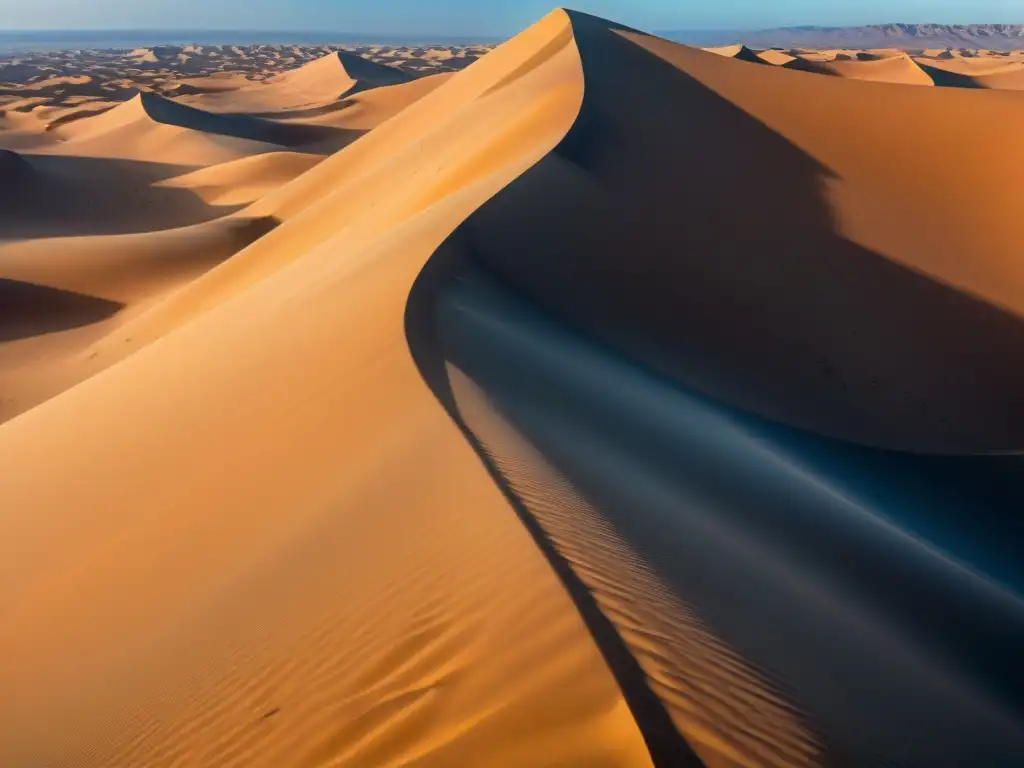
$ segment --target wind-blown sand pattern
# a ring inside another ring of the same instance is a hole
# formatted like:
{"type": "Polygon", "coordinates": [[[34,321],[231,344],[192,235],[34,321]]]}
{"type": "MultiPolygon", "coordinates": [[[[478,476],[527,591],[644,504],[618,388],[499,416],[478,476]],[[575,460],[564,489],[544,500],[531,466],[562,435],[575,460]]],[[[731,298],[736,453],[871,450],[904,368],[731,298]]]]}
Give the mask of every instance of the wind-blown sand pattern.
{"type": "Polygon", "coordinates": [[[1024,681],[1017,656],[1024,633],[1019,511],[1024,503],[1021,268],[1015,256],[1024,105],[1009,90],[1013,65],[963,65],[950,54],[687,48],[576,12],[556,11],[497,49],[239,50],[292,66],[237,71],[198,49],[81,55],[94,74],[52,73],[30,57],[0,104],[0,684],[0,766],[190,766],[1013,766],[1024,760],[1024,681]],[[68,95],[81,87],[106,65],[101,94],[68,95]]]}

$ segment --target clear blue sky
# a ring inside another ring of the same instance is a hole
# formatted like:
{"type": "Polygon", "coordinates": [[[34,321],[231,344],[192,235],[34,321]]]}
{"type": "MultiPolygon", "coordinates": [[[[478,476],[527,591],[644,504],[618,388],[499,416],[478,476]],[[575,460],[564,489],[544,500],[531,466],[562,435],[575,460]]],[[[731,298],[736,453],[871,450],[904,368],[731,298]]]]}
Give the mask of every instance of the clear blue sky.
{"type": "MultiPolygon", "coordinates": [[[[294,30],[501,35],[512,34],[548,12],[560,0],[0,0],[0,29],[68,29],[157,28],[294,30]]],[[[847,25],[885,22],[992,23],[1024,23],[1024,0],[578,0],[567,5],[647,30],[692,29],[747,29],[800,24],[847,25]]]]}

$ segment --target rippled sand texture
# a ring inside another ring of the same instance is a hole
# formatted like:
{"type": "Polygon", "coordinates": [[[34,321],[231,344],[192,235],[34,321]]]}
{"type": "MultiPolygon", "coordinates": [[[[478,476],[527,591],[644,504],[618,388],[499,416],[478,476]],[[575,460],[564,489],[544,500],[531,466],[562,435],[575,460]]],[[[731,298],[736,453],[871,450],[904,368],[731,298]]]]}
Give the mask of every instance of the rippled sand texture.
{"type": "MultiPolygon", "coordinates": [[[[1024,628],[1019,511],[1024,503],[1021,261],[1016,259],[1024,104],[1001,88],[1013,72],[895,54],[687,48],[576,12],[557,11],[457,72],[390,64],[369,51],[335,51],[266,77],[199,71],[179,90],[149,88],[109,104],[0,106],[0,678],[0,766],[165,766],[1014,766],[1024,761],[1024,677],[1017,659],[1024,628]],[[972,88],[940,86],[932,69],[973,80],[972,88]]],[[[409,58],[447,62],[439,48],[409,58]]]]}

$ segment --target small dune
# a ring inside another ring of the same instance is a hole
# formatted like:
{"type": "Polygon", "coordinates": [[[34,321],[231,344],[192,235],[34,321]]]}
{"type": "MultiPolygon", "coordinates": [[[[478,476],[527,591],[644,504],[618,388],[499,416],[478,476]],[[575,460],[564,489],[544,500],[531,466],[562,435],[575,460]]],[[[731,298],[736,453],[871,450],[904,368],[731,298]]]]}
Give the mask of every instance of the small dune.
{"type": "Polygon", "coordinates": [[[845,60],[815,61],[799,57],[782,65],[788,68],[849,79],[912,85],[934,86],[933,80],[915,61],[905,54],[881,57],[876,54],[870,54],[860,59],[845,60]]]}
{"type": "Polygon", "coordinates": [[[154,185],[160,188],[192,190],[210,205],[236,205],[252,203],[268,192],[277,188],[307,171],[322,160],[316,155],[288,152],[271,152],[208,167],[179,176],[158,182],[154,185]]]}
{"type": "Polygon", "coordinates": [[[1015,61],[1000,61],[987,58],[979,59],[963,59],[951,60],[918,58],[917,62],[938,86],[1000,90],[1024,90],[1024,63],[1015,61]]]}

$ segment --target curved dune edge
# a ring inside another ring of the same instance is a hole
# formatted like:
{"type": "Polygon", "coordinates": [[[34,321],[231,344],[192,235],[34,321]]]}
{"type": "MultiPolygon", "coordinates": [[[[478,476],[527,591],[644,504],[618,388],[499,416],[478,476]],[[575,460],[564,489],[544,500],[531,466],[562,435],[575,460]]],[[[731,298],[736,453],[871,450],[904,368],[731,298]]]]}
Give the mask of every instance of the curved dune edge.
{"type": "MultiPolygon", "coordinates": [[[[594,507],[509,424],[468,376],[449,364],[448,376],[457,412],[478,439],[486,455],[594,595],[599,608],[610,619],[645,674],[647,684],[664,705],[676,728],[705,766],[820,766],[823,750],[805,716],[775,690],[771,682],[717,636],[674,592],[615,529],[599,510],[594,507]]],[[[657,764],[681,764],[681,760],[664,759],[657,764]]]]}
{"type": "MultiPolygon", "coordinates": [[[[103,343],[120,328],[131,328],[133,322],[254,241],[258,240],[277,225],[271,217],[228,216],[190,226],[133,234],[31,239],[0,246],[0,270],[6,279],[60,293],[78,295],[118,306],[116,313],[90,318],[73,314],[61,320],[62,313],[58,306],[47,316],[9,318],[22,328],[18,336],[0,347],[0,390],[4,392],[0,409],[0,423],[16,417],[125,358],[135,350],[123,334],[116,336],[120,344],[103,343]]],[[[7,308],[18,315],[17,308],[7,308]]]]}
{"type": "Polygon", "coordinates": [[[321,162],[323,158],[303,153],[282,151],[251,156],[204,168],[161,181],[153,186],[161,188],[190,189],[207,204],[226,206],[251,204],[275,189],[299,176],[321,162]]]}
{"type": "Polygon", "coordinates": [[[787,68],[844,78],[910,85],[934,86],[933,80],[907,53],[872,60],[832,61],[811,61],[797,57],[781,66],[787,68]]]}
{"type": "Polygon", "coordinates": [[[72,765],[87,753],[92,765],[153,766],[176,764],[257,765],[648,765],[651,759],[616,684],[565,593],[464,441],[422,382],[405,346],[403,316],[407,293],[425,261],[468,213],[550,150],[575,120],[581,95],[579,60],[565,14],[555,13],[386,125],[374,144],[392,160],[364,148],[361,162],[388,178],[391,194],[331,229],[325,221],[359,197],[344,187],[275,231],[321,229],[319,243],[295,236],[299,254],[170,335],[0,428],[0,610],[0,684],[9,695],[0,704],[0,763],[72,765]],[[541,49],[545,57],[496,91],[492,86],[541,49]],[[397,140],[418,135],[429,151],[401,150],[397,140]],[[456,120],[431,122],[430,99],[456,120]]]}
{"type": "Polygon", "coordinates": [[[141,93],[134,98],[98,115],[77,120],[52,132],[63,141],[51,150],[55,153],[97,157],[145,159],[152,157],[171,157],[182,165],[201,166],[227,162],[249,155],[281,149],[263,125],[253,118],[221,116],[175,102],[153,93],[141,93]]]}
{"type": "MultiPolygon", "coordinates": [[[[435,258],[414,289],[407,321],[411,347],[424,376],[544,545],[554,550],[625,643],[679,732],[707,765],[860,765],[896,759],[915,765],[1001,764],[1024,751],[1024,731],[1014,717],[1022,677],[1008,671],[1015,654],[1011,638],[1024,631],[1024,603],[1014,589],[969,569],[921,536],[892,524],[885,512],[845,494],[855,470],[834,476],[816,469],[766,421],[747,427],[748,415],[705,400],[647,373],[637,360],[661,373],[678,348],[650,342],[662,332],[699,336],[707,326],[674,319],[702,294],[688,282],[700,272],[656,272],[686,259],[671,239],[650,237],[659,226],[672,237],[696,225],[684,205],[671,212],[662,204],[680,193],[678,185],[654,183],[655,167],[701,171],[695,156],[715,145],[676,134],[715,107],[687,78],[738,101],[760,120],[774,98],[782,102],[772,121],[795,133],[791,113],[802,108],[781,86],[829,82],[786,71],[754,80],[756,68],[652,38],[582,14],[571,14],[586,84],[581,115],[559,147],[476,210],[435,258]],[[665,105],[677,97],[680,106],[645,122],[636,100],[609,86],[613,69],[665,105]],[[681,283],[693,293],[667,293],[681,283]],[[644,315],[662,298],[671,303],[644,315]]],[[[851,82],[831,91],[848,99],[841,120],[870,96],[907,97],[884,85],[851,82]]],[[[735,267],[750,283],[759,277],[755,254],[735,267]]],[[[746,206],[728,206],[714,199],[737,218],[729,225],[745,232],[746,206]]],[[[730,130],[727,109],[708,122],[718,134],[730,130]]],[[[751,306],[749,324],[755,329],[766,319],[751,306]]],[[[750,142],[737,133],[724,152],[750,142]]],[[[976,340],[986,329],[981,322],[970,331],[976,340]]],[[[1001,513],[1015,514],[1012,497],[1001,513]]],[[[917,346],[902,350],[913,361],[917,346]]],[[[784,275],[800,283],[799,270],[784,275]]]]}
{"type": "MultiPolygon", "coordinates": [[[[85,119],[68,130],[85,140],[54,144],[30,161],[9,150],[0,155],[8,181],[0,223],[11,240],[0,245],[0,273],[58,290],[81,291],[97,300],[124,300],[124,309],[105,321],[4,345],[0,352],[0,424],[127,357],[217,302],[217,295],[189,283],[262,236],[300,208],[339,186],[340,175],[334,170],[321,175],[318,190],[300,184],[288,205],[264,204],[261,210],[237,210],[275,193],[325,158],[316,152],[330,153],[372,130],[447,81],[449,75],[434,75],[398,85],[374,88],[334,103],[334,110],[313,117],[292,115],[286,120],[253,122],[243,115],[228,116],[226,129],[270,130],[267,138],[328,135],[327,139],[291,152],[277,145],[258,144],[253,155],[251,142],[232,159],[193,170],[197,147],[240,146],[235,138],[205,131],[208,122],[224,126],[225,118],[150,94],[120,105],[115,113],[85,119]],[[197,310],[189,301],[198,292],[209,298],[197,310]]],[[[329,219],[316,235],[322,239],[332,230],[329,219]]],[[[303,250],[284,250],[295,256],[303,250]]]]}
{"type": "Polygon", "coordinates": [[[369,89],[385,88],[417,82],[406,72],[370,61],[358,55],[342,51],[335,51],[296,69],[278,74],[263,83],[247,85],[227,93],[208,92],[186,97],[187,102],[212,111],[241,111],[258,114],[282,115],[299,110],[316,108],[334,104],[341,98],[354,96],[369,89]]]}
{"type": "Polygon", "coordinates": [[[1019,61],[1001,61],[962,59],[918,58],[918,63],[937,85],[952,87],[1003,90],[1024,90],[1024,65],[1019,61]]]}
{"type": "Polygon", "coordinates": [[[1013,148],[1024,125],[1024,105],[1011,93],[923,88],[818,76],[739,61],[627,31],[598,30],[585,37],[577,26],[577,44],[592,44],[588,75],[599,87],[588,89],[581,118],[559,149],[477,216],[473,242],[483,262],[505,281],[566,322],[669,378],[747,412],[827,437],[891,450],[941,454],[1014,453],[1024,448],[1024,406],[1021,367],[1005,363],[1024,342],[1021,261],[1009,257],[1020,220],[1015,187],[1024,167],[1013,148]],[[980,131],[975,141],[960,144],[963,153],[948,155],[949,141],[980,131]],[[638,87],[624,90],[607,87],[625,70],[638,87]]]}

